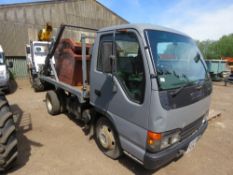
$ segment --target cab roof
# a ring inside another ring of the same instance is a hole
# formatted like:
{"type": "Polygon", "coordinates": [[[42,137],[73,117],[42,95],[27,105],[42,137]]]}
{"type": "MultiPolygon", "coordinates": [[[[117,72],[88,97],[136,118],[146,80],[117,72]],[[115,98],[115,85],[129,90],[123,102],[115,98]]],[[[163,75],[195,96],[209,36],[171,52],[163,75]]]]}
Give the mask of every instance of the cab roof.
{"type": "Polygon", "coordinates": [[[155,30],[169,32],[178,34],[182,35],[187,36],[186,34],[176,30],[169,28],[157,25],[147,24],[122,24],[124,25],[120,25],[108,27],[100,29],[99,32],[104,32],[114,30],[124,29],[128,28],[135,29],[141,33],[142,32],[143,34],[144,30],[155,30]]]}

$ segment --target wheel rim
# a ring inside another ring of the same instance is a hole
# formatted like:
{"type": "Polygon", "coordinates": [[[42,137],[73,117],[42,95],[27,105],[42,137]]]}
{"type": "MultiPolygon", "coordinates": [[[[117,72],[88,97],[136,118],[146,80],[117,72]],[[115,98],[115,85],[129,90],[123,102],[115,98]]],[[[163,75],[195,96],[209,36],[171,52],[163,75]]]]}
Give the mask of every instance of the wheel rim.
{"type": "Polygon", "coordinates": [[[115,149],[115,140],[114,136],[113,131],[110,127],[104,124],[100,124],[98,131],[98,139],[100,143],[103,148],[111,150],[115,149]]]}
{"type": "Polygon", "coordinates": [[[50,100],[48,98],[46,102],[48,110],[51,111],[52,111],[52,105],[50,100]]]}

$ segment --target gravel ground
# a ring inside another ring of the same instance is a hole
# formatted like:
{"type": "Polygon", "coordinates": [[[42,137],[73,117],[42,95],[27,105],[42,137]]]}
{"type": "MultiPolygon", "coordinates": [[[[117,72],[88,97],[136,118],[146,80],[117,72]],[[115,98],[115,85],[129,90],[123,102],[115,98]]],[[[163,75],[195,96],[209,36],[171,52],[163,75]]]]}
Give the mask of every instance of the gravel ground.
{"type": "Polygon", "coordinates": [[[89,139],[86,135],[81,124],[72,120],[64,114],[56,116],[51,116],[47,113],[44,101],[45,97],[45,93],[34,93],[27,80],[21,80],[14,84],[17,86],[12,94],[6,95],[14,112],[18,128],[19,146],[19,157],[16,166],[8,173],[14,175],[24,175],[28,174],[39,175],[62,175],[67,174],[71,175],[84,174],[98,174],[102,175],[117,174],[121,175],[132,174],[183,175],[198,175],[202,174],[209,175],[233,175],[233,85],[225,86],[221,83],[215,84],[212,99],[211,108],[222,111],[222,116],[209,122],[208,129],[199,141],[194,150],[175,161],[156,171],[148,171],[144,169],[139,165],[129,158],[125,156],[118,160],[112,160],[103,155],[96,145],[93,139],[89,139]]]}

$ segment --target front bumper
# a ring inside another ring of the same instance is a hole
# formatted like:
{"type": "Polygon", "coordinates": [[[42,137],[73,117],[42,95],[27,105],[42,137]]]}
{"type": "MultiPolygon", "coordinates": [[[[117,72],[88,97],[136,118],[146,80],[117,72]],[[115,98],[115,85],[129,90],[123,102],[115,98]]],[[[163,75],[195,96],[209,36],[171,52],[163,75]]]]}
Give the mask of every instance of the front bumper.
{"type": "Polygon", "coordinates": [[[183,140],[183,141],[176,144],[164,150],[157,153],[146,153],[144,159],[144,167],[147,169],[156,169],[168,163],[174,159],[182,155],[187,149],[189,145],[189,143],[197,137],[203,134],[208,125],[208,124],[207,120],[206,122],[202,124],[200,128],[194,133],[190,136],[183,140]]]}

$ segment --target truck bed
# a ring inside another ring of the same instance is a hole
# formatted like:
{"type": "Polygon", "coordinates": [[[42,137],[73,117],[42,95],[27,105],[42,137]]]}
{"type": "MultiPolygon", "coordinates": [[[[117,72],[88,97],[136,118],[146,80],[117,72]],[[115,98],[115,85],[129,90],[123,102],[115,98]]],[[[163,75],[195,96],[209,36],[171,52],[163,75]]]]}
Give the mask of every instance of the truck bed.
{"type": "Polygon", "coordinates": [[[50,84],[54,85],[56,89],[59,88],[71,93],[72,94],[77,96],[79,100],[80,103],[84,103],[89,99],[90,91],[90,87],[87,83],[86,88],[86,90],[84,90],[82,85],[78,86],[74,86],[64,83],[53,78],[48,76],[42,76],[41,74],[40,78],[41,80],[50,84]]]}

